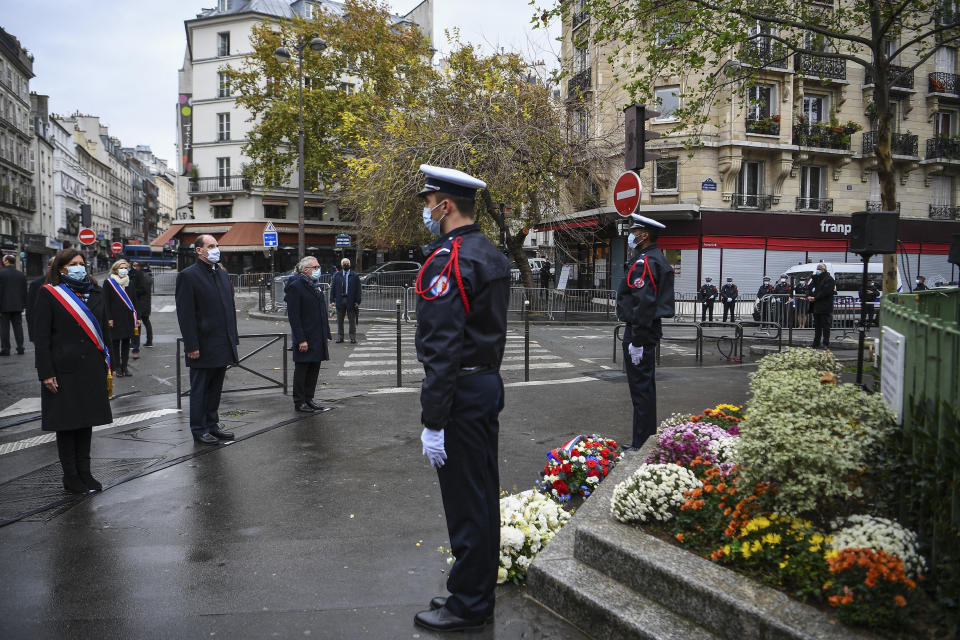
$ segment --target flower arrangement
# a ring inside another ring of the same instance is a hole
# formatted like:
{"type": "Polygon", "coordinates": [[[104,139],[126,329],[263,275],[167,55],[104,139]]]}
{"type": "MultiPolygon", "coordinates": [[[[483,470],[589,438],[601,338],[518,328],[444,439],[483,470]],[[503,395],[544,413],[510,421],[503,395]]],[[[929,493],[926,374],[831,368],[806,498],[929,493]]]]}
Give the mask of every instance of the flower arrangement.
{"type": "Polygon", "coordinates": [[[616,486],[611,501],[612,515],[622,522],[644,522],[656,520],[664,522],[673,517],[674,513],[685,501],[684,492],[703,486],[691,470],[676,464],[644,464],[627,479],[616,486]]]}
{"type": "Polygon", "coordinates": [[[811,369],[817,371],[830,371],[836,373],[840,372],[840,365],[833,353],[829,351],[821,351],[808,348],[789,347],[778,353],[773,353],[763,357],[758,363],[757,371],[752,375],[753,379],[762,378],[774,371],[791,371],[811,369]]]}
{"type": "Polygon", "coordinates": [[[728,431],[721,427],[707,422],[691,422],[666,428],[657,438],[657,443],[647,460],[648,463],[674,463],[686,464],[698,457],[713,460],[709,444],[714,441],[733,437],[728,431]]]}
{"type": "Polygon", "coordinates": [[[658,434],[668,427],[683,424],[688,422],[692,419],[692,414],[673,413],[659,424],[658,430],[658,434]]]}
{"type": "Polygon", "coordinates": [[[887,626],[903,621],[909,597],[916,588],[916,581],[906,575],[903,560],[882,550],[867,548],[848,548],[841,551],[832,550],[826,555],[831,579],[824,583],[823,590],[830,605],[836,608],[838,617],[841,621],[851,624],[862,624],[876,626],[887,626]]]}
{"type": "Polygon", "coordinates": [[[548,460],[544,467],[542,479],[536,482],[536,490],[560,502],[566,502],[573,496],[589,496],[597,485],[601,482],[622,458],[621,449],[615,441],[596,434],[586,436],[578,436],[547,454],[548,460]]]}
{"type": "Polygon", "coordinates": [[[726,430],[732,435],[739,435],[739,428],[740,424],[744,419],[738,415],[740,408],[732,405],[719,405],[712,409],[706,409],[702,414],[690,417],[690,422],[707,422],[718,426],[726,430]],[[727,408],[727,411],[720,408],[721,407],[727,408]]]}
{"type": "Polygon", "coordinates": [[[920,553],[916,534],[898,523],[885,518],[868,515],[855,515],[835,522],[832,537],[831,548],[837,550],[864,548],[879,550],[898,558],[903,562],[905,571],[908,576],[914,578],[924,573],[926,566],[925,560],[920,553]]]}
{"type": "Polygon", "coordinates": [[[724,466],[737,465],[739,462],[739,447],[740,439],[735,437],[723,438],[711,441],[707,446],[708,450],[708,457],[717,463],[724,466]]]}
{"type": "Polygon", "coordinates": [[[541,549],[552,540],[561,527],[570,519],[571,515],[545,496],[531,489],[517,494],[503,496],[500,500],[500,558],[497,581],[498,585],[510,581],[519,584],[524,581],[529,564],[541,549]]]}

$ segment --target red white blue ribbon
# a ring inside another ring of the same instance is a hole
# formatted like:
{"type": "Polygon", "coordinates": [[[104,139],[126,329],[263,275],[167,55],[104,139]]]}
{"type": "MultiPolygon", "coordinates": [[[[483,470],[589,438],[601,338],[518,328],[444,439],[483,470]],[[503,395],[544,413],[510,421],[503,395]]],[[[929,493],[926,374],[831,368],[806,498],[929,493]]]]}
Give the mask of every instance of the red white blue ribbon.
{"type": "Polygon", "coordinates": [[[101,328],[94,315],[78,296],[65,285],[53,286],[48,284],[43,287],[50,292],[76,321],[87,336],[104,355],[108,371],[110,370],[110,354],[103,337],[101,328]]]}
{"type": "Polygon", "coordinates": [[[107,281],[118,296],[129,310],[133,313],[134,327],[138,327],[139,325],[136,311],[132,302],[122,286],[117,282],[111,278],[108,278],[107,281]]]}
{"type": "Polygon", "coordinates": [[[563,452],[569,458],[573,449],[575,449],[577,445],[585,436],[581,435],[578,435],[567,442],[560,447],[551,451],[547,454],[548,458],[553,460],[558,463],[562,463],[562,461],[559,457],[560,452],[563,452]]]}

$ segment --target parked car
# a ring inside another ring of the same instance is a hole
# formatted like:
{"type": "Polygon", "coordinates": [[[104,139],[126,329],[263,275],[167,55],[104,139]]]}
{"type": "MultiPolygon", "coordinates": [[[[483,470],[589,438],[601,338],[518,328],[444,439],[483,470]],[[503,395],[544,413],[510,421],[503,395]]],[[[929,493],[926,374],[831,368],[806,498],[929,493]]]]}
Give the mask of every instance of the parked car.
{"type": "MultiPolygon", "coordinates": [[[[536,280],[543,265],[549,263],[549,259],[542,257],[532,257],[527,259],[532,274],[535,280],[536,280]]],[[[512,282],[518,282],[521,280],[521,271],[517,268],[513,268],[511,271],[512,282]]]]}
{"type": "Polygon", "coordinates": [[[390,261],[377,266],[359,276],[361,284],[371,286],[413,286],[422,263],[411,261],[390,261]]]}

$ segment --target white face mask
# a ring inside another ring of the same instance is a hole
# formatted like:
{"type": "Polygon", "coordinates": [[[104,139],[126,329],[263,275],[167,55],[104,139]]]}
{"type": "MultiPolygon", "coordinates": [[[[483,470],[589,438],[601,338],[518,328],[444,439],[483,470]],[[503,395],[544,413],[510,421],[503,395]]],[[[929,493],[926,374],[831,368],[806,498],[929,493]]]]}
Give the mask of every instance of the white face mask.
{"type": "Polygon", "coordinates": [[[117,272],[118,276],[123,277],[127,276],[129,272],[129,270],[125,268],[119,268],[117,272]]]}
{"type": "Polygon", "coordinates": [[[218,248],[211,249],[207,251],[207,259],[212,263],[218,263],[220,259],[220,249],[218,248]]]}
{"type": "Polygon", "coordinates": [[[631,249],[635,249],[637,246],[637,235],[631,233],[628,237],[628,247],[631,249]]]}
{"type": "Polygon", "coordinates": [[[422,213],[424,224],[429,232],[434,235],[440,235],[442,232],[441,224],[446,215],[442,216],[440,220],[432,220],[432,210],[440,206],[442,202],[433,207],[425,206],[422,213]]]}

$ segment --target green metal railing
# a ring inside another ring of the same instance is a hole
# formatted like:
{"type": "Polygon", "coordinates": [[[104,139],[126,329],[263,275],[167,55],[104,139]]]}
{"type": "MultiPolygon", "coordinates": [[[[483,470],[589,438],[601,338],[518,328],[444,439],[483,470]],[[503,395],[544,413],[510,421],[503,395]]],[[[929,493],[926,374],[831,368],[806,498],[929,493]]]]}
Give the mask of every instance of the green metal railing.
{"type": "Polygon", "coordinates": [[[930,576],[940,595],[960,591],[960,546],[957,541],[960,531],[960,289],[946,289],[882,296],[880,324],[903,335],[903,400],[901,444],[904,464],[898,473],[899,485],[897,511],[901,523],[917,532],[929,560],[930,576]]]}

